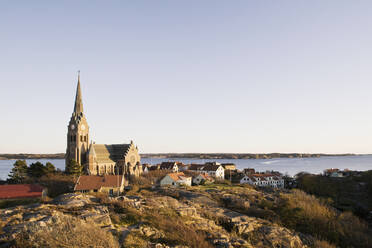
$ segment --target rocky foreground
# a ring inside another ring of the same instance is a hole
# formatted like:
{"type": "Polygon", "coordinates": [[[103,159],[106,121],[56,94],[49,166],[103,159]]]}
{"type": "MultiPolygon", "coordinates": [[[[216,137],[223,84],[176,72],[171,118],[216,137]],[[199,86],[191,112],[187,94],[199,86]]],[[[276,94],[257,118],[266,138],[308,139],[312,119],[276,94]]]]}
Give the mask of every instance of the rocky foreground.
{"type": "Polygon", "coordinates": [[[239,187],[226,189],[213,187],[194,187],[190,189],[142,189],[127,196],[115,198],[76,194],[64,194],[47,203],[22,206],[0,210],[0,217],[2,228],[0,240],[1,247],[152,247],[298,247],[315,247],[316,240],[310,236],[295,232],[284,227],[264,219],[249,216],[231,209],[249,209],[253,205],[264,200],[268,202],[275,202],[275,193],[264,193],[248,187],[239,187]]]}

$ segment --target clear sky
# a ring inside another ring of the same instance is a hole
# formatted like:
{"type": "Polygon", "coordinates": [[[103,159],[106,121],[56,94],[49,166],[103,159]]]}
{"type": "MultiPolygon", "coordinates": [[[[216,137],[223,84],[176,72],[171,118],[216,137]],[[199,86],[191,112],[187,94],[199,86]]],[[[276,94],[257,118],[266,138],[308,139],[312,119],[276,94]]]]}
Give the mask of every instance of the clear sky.
{"type": "Polygon", "coordinates": [[[77,71],[81,69],[81,78],[84,107],[93,140],[98,143],[128,143],[132,138],[142,152],[279,152],[372,153],[372,1],[315,0],[311,1],[244,0],[240,1],[185,1],[0,1],[0,153],[40,153],[65,152],[67,125],[72,113],[77,80],[77,71]]]}

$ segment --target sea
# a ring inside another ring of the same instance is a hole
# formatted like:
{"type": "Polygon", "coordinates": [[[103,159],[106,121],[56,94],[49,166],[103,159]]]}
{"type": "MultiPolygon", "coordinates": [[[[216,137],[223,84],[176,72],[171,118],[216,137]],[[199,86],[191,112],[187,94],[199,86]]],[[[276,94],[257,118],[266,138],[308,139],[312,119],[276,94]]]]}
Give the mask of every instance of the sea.
{"type": "MultiPolygon", "coordinates": [[[[358,155],[354,156],[334,156],[314,158],[286,158],[264,159],[198,159],[176,158],[172,159],[156,158],[142,158],[141,163],[157,164],[166,161],[178,161],[186,164],[211,162],[215,161],[221,163],[232,163],[236,164],[237,168],[241,170],[245,168],[253,168],[258,171],[274,170],[292,176],[300,172],[308,172],[314,174],[318,174],[329,168],[334,168],[354,170],[361,171],[372,170],[372,155],[358,155]]],[[[16,160],[0,160],[0,180],[6,180],[16,160]]],[[[39,161],[44,164],[47,162],[51,162],[57,168],[64,170],[65,168],[65,161],[62,159],[27,159],[26,161],[28,165],[37,161],[39,161]]]]}

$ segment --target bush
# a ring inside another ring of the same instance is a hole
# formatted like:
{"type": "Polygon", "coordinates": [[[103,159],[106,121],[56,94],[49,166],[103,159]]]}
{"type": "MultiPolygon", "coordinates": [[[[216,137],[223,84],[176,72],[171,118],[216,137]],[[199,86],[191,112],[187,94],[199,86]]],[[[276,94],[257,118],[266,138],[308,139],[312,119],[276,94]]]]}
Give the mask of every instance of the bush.
{"type": "MultiPolygon", "coordinates": [[[[53,197],[66,193],[68,193],[72,192],[75,184],[76,179],[69,175],[59,174],[50,174],[39,178],[38,183],[47,188],[48,192],[48,196],[53,197]]],[[[36,181],[32,180],[29,182],[33,183],[36,181]]]]}

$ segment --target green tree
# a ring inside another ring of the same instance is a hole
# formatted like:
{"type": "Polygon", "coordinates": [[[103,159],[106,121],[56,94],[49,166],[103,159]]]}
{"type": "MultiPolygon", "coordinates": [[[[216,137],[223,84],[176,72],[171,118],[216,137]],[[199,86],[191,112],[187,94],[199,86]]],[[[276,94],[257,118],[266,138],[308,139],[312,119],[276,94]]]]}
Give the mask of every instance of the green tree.
{"type": "Polygon", "coordinates": [[[71,175],[78,176],[82,174],[83,169],[81,165],[74,160],[70,160],[68,164],[67,165],[66,169],[66,173],[71,175]]]}
{"type": "Polygon", "coordinates": [[[35,163],[32,163],[28,169],[28,175],[31,177],[35,178],[39,178],[44,175],[46,175],[46,169],[44,165],[40,162],[39,161],[35,163]]]}
{"type": "Polygon", "coordinates": [[[52,163],[48,162],[45,164],[45,168],[46,174],[52,174],[56,172],[56,171],[55,167],[52,163]]]}
{"type": "Polygon", "coordinates": [[[25,160],[17,160],[14,164],[12,169],[9,175],[7,176],[9,177],[8,181],[12,183],[23,183],[23,182],[27,177],[27,171],[28,169],[27,164],[25,160]]]}

